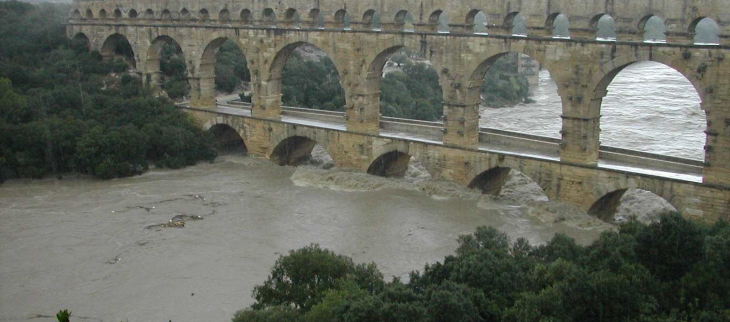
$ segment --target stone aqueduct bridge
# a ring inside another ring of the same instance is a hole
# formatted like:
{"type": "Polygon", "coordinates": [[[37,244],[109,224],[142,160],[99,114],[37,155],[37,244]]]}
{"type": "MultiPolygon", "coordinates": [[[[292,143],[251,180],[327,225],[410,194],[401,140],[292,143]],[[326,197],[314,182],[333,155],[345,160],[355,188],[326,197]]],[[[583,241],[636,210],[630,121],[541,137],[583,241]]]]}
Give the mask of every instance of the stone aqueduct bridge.
{"type": "Polygon", "coordinates": [[[77,1],[73,5],[67,27],[68,37],[88,39],[91,48],[108,58],[121,54],[121,45],[132,49],[127,58],[150,85],[158,83],[161,45],[170,42],[178,43],[187,62],[191,94],[191,112],[203,126],[226,123],[240,133],[249,151],[286,163],[310,151],[315,141],[326,148],[338,167],[367,170],[376,162],[392,173],[408,161],[403,156],[414,156],[424,163],[434,177],[453,180],[465,185],[481,180],[485,186],[501,182],[505,168],[519,169],[540,185],[551,199],[566,201],[594,211],[615,206],[616,201],[627,188],[641,188],[661,195],[687,216],[710,221],[730,217],[730,7],[725,0],[495,0],[257,0],[199,1],[189,0],[77,1]],[[707,118],[705,153],[701,180],[688,180],[627,170],[607,169],[599,166],[601,103],[613,78],[625,67],[639,61],[654,61],[673,67],[695,86],[707,118]],[[558,158],[545,158],[480,149],[479,114],[479,90],[486,72],[497,58],[509,52],[525,53],[539,61],[555,79],[562,102],[562,127],[558,158]],[[443,134],[438,142],[388,136],[381,132],[379,81],[387,58],[402,47],[423,53],[438,71],[444,101],[443,134]],[[291,123],[282,118],[281,95],[282,68],[295,49],[306,42],[325,51],[337,67],[346,97],[344,121],[341,128],[291,123]],[[250,115],[223,114],[217,106],[214,93],[215,53],[226,39],[234,40],[245,54],[253,81],[253,106],[250,115]],[[692,45],[694,26],[704,17],[712,18],[720,27],[720,45],[692,45]],[[643,24],[653,15],[663,19],[667,29],[667,43],[644,43],[642,36],[643,24]],[[611,15],[616,24],[617,42],[596,40],[596,21],[605,15],[611,15]],[[558,13],[569,17],[571,39],[551,38],[552,21],[558,13]],[[527,19],[528,36],[511,36],[512,22],[517,12],[527,19]],[[488,35],[474,33],[473,17],[480,10],[489,18],[488,35]],[[451,22],[449,34],[436,31],[439,16],[446,14],[451,22]],[[406,11],[414,18],[413,24],[405,24],[406,11]],[[373,27],[374,18],[380,16],[380,27],[373,27]]]}

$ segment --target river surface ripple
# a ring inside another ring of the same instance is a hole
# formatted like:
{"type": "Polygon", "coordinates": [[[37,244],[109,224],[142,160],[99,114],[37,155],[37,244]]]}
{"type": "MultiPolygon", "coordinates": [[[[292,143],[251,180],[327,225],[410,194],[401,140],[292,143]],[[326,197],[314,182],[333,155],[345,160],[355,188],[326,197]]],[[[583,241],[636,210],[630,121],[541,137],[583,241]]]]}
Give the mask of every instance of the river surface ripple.
{"type": "MultiPolygon", "coordinates": [[[[675,70],[656,62],[640,62],[628,66],[617,75],[608,88],[608,95],[603,99],[601,111],[601,144],[604,145],[698,160],[704,160],[704,153],[706,120],[704,111],[700,108],[700,99],[693,85],[683,76],[675,70]]],[[[542,70],[539,75],[539,86],[532,89],[531,97],[537,102],[508,108],[482,108],[481,126],[557,138],[560,137],[562,107],[560,98],[557,94],[557,87],[547,70],[542,70]]]]}

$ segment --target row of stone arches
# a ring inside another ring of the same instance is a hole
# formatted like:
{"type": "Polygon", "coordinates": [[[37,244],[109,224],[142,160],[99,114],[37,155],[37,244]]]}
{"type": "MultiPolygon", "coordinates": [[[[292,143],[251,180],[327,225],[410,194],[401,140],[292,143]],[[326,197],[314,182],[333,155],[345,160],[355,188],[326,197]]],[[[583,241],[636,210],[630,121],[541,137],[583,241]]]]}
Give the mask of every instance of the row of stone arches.
{"type": "MultiPolygon", "coordinates": [[[[649,185],[633,186],[620,182],[613,182],[599,186],[583,208],[590,215],[608,222],[612,222],[624,195],[631,189],[638,190],[654,195],[654,198],[663,198],[676,209],[680,209],[678,205],[674,204],[675,199],[670,191],[649,185]]],[[[283,166],[297,166],[305,163],[312,156],[312,152],[316,145],[324,146],[324,150],[331,158],[334,154],[328,148],[329,144],[314,134],[287,134],[275,139],[270,149],[266,153],[266,157],[274,163],[283,166]]],[[[549,183],[527,169],[516,169],[508,166],[500,165],[486,169],[473,171],[467,182],[467,187],[493,196],[499,196],[509,177],[522,174],[536,186],[543,191],[546,198],[551,199],[556,198],[551,193],[549,183]]],[[[378,150],[369,162],[366,172],[372,175],[384,177],[403,177],[410,163],[414,159],[409,150],[407,144],[403,146],[396,144],[378,150]]],[[[215,137],[219,147],[238,152],[246,151],[247,143],[245,130],[236,130],[234,126],[224,120],[217,120],[207,123],[204,128],[215,137]]]]}
{"type": "MultiPolygon", "coordinates": [[[[149,8],[140,15],[135,9],[130,9],[125,16],[121,9],[115,9],[111,15],[104,9],[99,10],[96,16],[91,9],[87,9],[83,16],[79,10],[72,11],[72,18],[101,19],[113,19],[131,18],[189,21],[193,20],[206,22],[216,20],[221,23],[230,23],[235,20],[245,25],[258,24],[271,27],[299,28],[303,26],[315,28],[325,28],[328,24],[324,13],[315,7],[303,15],[294,8],[287,9],[284,13],[284,17],[278,17],[272,8],[265,8],[257,21],[249,9],[240,10],[237,20],[228,9],[222,9],[215,18],[205,7],[194,13],[184,7],[178,12],[165,9],[158,13],[149,8]]],[[[528,20],[518,11],[507,13],[503,21],[491,23],[483,10],[474,9],[468,12],[463,22],[452,21],[444,10],[437,10],[431,13],[424,29],[441,33],[457,32],[462,33],[485,34],[494,29],[506,30],[508,34],[515,36],[527,36],[533,33],[528,29],[528,20]]],[[[329,27],[349,29],[354,22],[362,29],[382,30],[381,14],[375,9],[366,10],[360,21],[352,21],[349,13],[344,9],[339,9],[333,16],[334,20],[329,23],[329,27]]],[[[694,37],[694,43],[705,45],[720,44],[720,26],[710,17],[698,17],[692,21],[687,32],[694,37]]],[[[643,40],[649,42],[667,42],[666,27],[663,20],[658,15],[649,14],[639,20],[635,29],[643,35],[643,40]]],[[[594,16],[590,22],[591,32],[598,41],[619,41],[614,18],[608,14],[602,13],[594,16]]],[[[556,38],[571,38],[570,19],[559,11],[548,15],[544,27],[536,26],[546,31],[536,35],[556,38]]],[[[405,10],[399,10],[391,21],[387,21],[393,30],[412,32],[416,30],[416,22],[412,13],[405,10]]]]}
{"type": "MultiPolygon", "coordinates": [[[[698,80],[687,76],[693,75],[694,71],[678,63],[676,59],[656,53],[650,53],[646,55],[630,56],[621,56],[606,64],[594,77],[591,87],[595,93],[607,93],[608,87],[616,76],[626,67],[640,61],[654,61],[670,67],[676,70],[691,82],[699,96],[699,100],[705,101],[704,92],[698,80]]],[[[367,89],[371,89],[377,96],[372,96],[372,112],[381,113],[380,96],[381,75],[386,63],[393,54],[405,47],[405,45],[396,45],[388,47],[383,47],[366,60],[371,61],[365,74],[378,76],[365,79],[367,89]]],[[[279,94],[282,90],[283,69],[295,49],[309,43],[302,41],[298,41],[286,45],[279,48],[268,66],[264,66],[268,71],[269,85],[266,89],[274,92],[265,94],[279,94]]],[[[481,81],[496,61],[511,51],[498,52],[487,52],[473,61],[479,65],[466,68],[473,71],[463,83],[479,84],[479,86],[469,90],[467,94],[468,101],[477,104],[480,100],[481,81]]],[[[130,62],[130,66],[136,66],[135,56],[129,43],[122,35],[116,34],[109,37],[102,47],[102,56],[107,57],[122,57],[130,62]]],[[[197,72],[195,76],[215,77],[216,50],[228,39],[224,37],[210,41],[204,50],[198,66],[189,66],[197,72]]],[[[140,56],[145,58],[144,73],[154,76],[160,70],[159,63],[159,45],[166,43],[176,43],[178,48],[182,47],[171,36],[161,36],[153,41],[148,51],[140,56]]],[[[533,50],[513,48],[519,52],[524,52],[540,63],[541,67],[551,73],[561,66],[553,65],[545,56],[544,52],[533,50]]],[[[334,69],[338,75],[342,69],[334,60],[334,69]]],[[[591,106],[598,109],[593,114],[600,115],[601,104],[591,106]]],[[[556,111],[555,116],[556,122],[560,122],[560,111],[556,111]]],[[[558,95],[560,92],[560,82],[557,81],[558,95]]],[[[340,83],[340,87],[346,92],[347,88],[340,83]]],[[[240,48],[244,57],[246,51],[240,48]]],[[[189,61],[199,61],[191,57],[189,61]]],[[[84,37],[82,33],[76,37],[84,37]]]]}

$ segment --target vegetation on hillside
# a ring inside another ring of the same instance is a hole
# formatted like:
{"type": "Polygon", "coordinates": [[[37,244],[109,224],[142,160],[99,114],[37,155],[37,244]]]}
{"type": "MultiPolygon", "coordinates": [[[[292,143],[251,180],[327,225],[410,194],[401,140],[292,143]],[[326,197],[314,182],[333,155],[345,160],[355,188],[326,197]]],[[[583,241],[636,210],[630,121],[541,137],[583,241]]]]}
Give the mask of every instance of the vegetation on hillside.
{"type": "Polygon", "coordinates": [[[296,52],[291,55],[284,67],[282,81],[282,101],[284,105],[310,108],[331,111],[336,110],[343,111],[345,104],[345,97],[344,92],[340,83],[340,78],[332,60],[328,57],[323,57],[318,61],[304,59],[301,55],[296,52]]]}
{"type": "Polygon", "coordinates": [[[567,236],[558,234],[545,245],[533,246],[523,238],[511,243],[506,235],[493,228],[480,227],[473,234],[460,237],[456,254],[447,257],[441,262],[426,266],[422,272],[412,272],[408,283],[395,279],[387,284],[374,264],[354,264],[351,259],[313,245],[293,251],[277,260],[267,280],[253,290],[252,294],[256,301],[251,307],[235,313],[232,322],[258,322],[269,321],[314,322],[434,321],[575,322],[593,321],[662,322],[730,322],[730,224],[723,222],[707,225],[689,221],[676,214],[671,214],[648,226],[635,221],[623,224],[617,232],[607,231],[589,246],[581,246],[567,236]]]}
{"type": "MultiPolygon", "coordinates": [[[[12,1],[0,3],[0,181],[7,177],[21,177],[38,178],[50,174],[59,175],[69,172],[87,173],[103,178],[123,177],[138,174],[148,169],[150,161],[160,167],[178,168],[216,157],[211,138],[192,123],[188,116],[167,100],[154,97],[137,76],[124,73],[130,68],[123,60],[103,61],[99,52],[88,52],[85,42],[68,40],[62,21],[68,12],[68,6],[46,4],[38,6],[12,1]]],[[[180,72],[173,59],[169,59],[170,65],[161,68],[180,72]]]]}
{"type": "MultiPolygon", "coordinates": [[[[400,51],[390,58],[400,69],[387,73],[380,81],[381,99],[380,105],[382,115],[392,117],[432,121],[439,120],[443,114],[443,100],[438,73],[431,65],[411,59],[408,51],[400,51]]],[[[344,111],[345,97],[340,77],[332,60],[325,55],[318,60],[308,59],[295,52],[288,60],[282,73],[282,100],[284,105],[324,110],[344,111]]],[[[498,107],[509,106],[528,101],[529,85],[525,77],[517,74],[517,67],[512,61],[513,56],[507,55],[502,59],[497,60],[489,70],[485,78],[485,84],[482,88],[482,94],[488,106],[498,107]]],[[[245,59],[234,42],[229,41],[222,46],[218,56],[216,68],[216,83],[218,89],[227,92],[233,92],[239,83],[250,81],[245,59]]]]}

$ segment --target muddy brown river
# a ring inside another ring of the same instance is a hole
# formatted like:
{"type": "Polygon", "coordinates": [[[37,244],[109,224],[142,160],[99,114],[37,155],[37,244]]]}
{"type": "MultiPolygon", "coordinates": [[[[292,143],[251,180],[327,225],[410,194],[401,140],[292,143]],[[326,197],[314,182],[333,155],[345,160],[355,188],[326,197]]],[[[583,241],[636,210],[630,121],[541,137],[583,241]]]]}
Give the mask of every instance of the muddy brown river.
{"type": "Polygon", "coordinates": [[[253,286],[262,282],[276,259],[290,250],[314,243],[352,257],[357,262],[375,262],[388,279],[392,276],[407,277],[408,273],[454,252],[458,235],[470,233],[479,225],[493,225],[514,238],[525,237],[533,243],[543,243],[559,231],[587,244],[610,226],[559,203],[546,202],[538,187],[518,175],[512,176],[500,197],[483,196],[446,182],[433,182],[422,168],[413,165],[404,179],[389,179],[309,165],[297,168],[276,166],[265,160],[252,157],[228,155],[216,161],[180,170],[152,170],[142,176],[106,181],[72,177],[35,181],[13,180],[0,187],[0,321],[54,321],[54,314],[61,309],[70,309],[79,321],[229,321],[235,311],[251,304],[253,286]]]}

